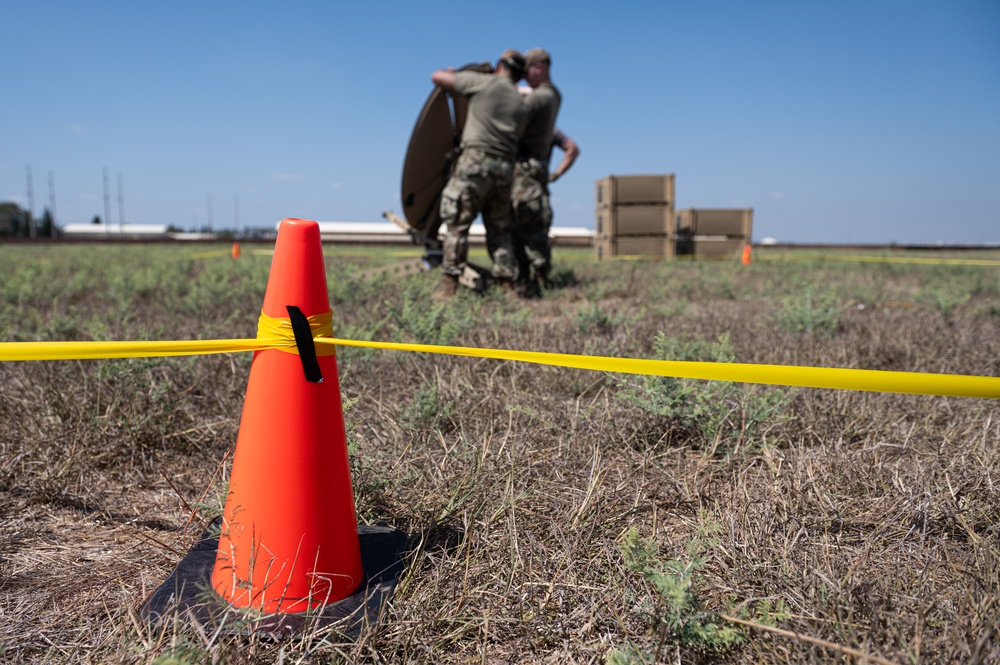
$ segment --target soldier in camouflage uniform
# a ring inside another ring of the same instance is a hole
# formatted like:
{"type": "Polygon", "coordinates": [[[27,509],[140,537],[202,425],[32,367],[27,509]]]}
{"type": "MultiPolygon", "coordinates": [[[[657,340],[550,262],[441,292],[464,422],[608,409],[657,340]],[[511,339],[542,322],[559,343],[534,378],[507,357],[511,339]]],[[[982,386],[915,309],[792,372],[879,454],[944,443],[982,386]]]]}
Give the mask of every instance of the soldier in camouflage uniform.
{"type": "Polygon", "coordinates": [[[551,57],[545,49],[535,48],[526,53],[526,77],[532,89],[527,97],[528,115],[518,148],[512,193],[514,224],[513,233],[521,280],[527,284],[526,295],[538,293],[539,283],[547,280],[551,265],[551,249],[548,236],[553,217],[550,202],[548,183],[556,179],[571,166],[580,152],[575,143],[555,128],[556,120],[561,103],[561,94],[551,82],[550,73],[551,57]],[[564,158],[550,179],[548,168],[553,144],[566,151],[564,158]]]}
{"type": "Polygon", "coordinates": [[[510,204],[513,165],[518,139],[526,114],[526,107],[515,86],[524,72],[524,57],[516,51],[508,50],[502,54],[493,74],[468,71],[438,70],[432,74],[432,81],[439,86],[467,96],[469,100],[467,116],[461,140],[461,152],[442,195],[440,213],[446,233],[443,245],[442,282],[434,294],[435,299],[446,299],[457,292],[457,281],[467,261],[469,229],[477,215],[482,214],[487,236],[487,247],[492,259],[492,275],[507,289],[518,275],[511,232],[512,222],[510,204]]]}

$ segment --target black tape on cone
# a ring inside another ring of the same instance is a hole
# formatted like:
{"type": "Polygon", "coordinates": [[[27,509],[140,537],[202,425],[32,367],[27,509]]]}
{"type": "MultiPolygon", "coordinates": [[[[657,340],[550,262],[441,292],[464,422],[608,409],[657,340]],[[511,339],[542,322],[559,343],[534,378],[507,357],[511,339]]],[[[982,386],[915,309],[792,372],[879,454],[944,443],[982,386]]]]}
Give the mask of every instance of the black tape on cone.
{"type": "Polygon", "coordinates": [[[298,352],[302,362],[306,380],[310,382],[321,383],[324,379],[319,365],[311,330],[308,319],[297,306],[290,305],[285,307],[288,312],[292,329],[298,352]]]}

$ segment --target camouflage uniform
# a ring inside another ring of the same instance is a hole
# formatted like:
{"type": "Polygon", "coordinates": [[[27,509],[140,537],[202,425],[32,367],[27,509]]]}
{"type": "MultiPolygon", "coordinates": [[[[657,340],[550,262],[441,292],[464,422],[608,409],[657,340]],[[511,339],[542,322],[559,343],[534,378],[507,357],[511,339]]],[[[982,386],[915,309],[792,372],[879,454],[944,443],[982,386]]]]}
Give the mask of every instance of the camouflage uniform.
{"type": "Polygon", "coordinates": [[[551,249],[548,237],[553,218],[547,182],[548,178],[548,169],[546,164],[534,159],[518,159],[515,164],[512,197],[514,216],[513,235],[520,273],[523,278],[530,278],[532,271],[538,279],[547,276],[551,266],[551,249]]]}
{"type": "Polygon", "coordinates": [[[546,81],[534,89],[527,99],[528,113],[524,131],[519,144],[517,160],[515,164],[512,203],[514,217],[512,234],[522,279],[546,279],[551,267],[551,248],[548,236],[553,218],[548,189],[548,166],[551,154],[554,128],[561,103],[561,93],[550,83],[546,81]]]}
{"type": "Polygon", "coordinates": [[[511,218],[509,204],[511,195],[512,167],[510,160],[494,156],[478,149],[465,149],[456,163],[451,177],[442,194],[440,214],[448,226],[443,245],[443,271],[458,276],[467,260],[469,230],[477,215],[482,211],[487,241],[487,248],[492,258],[492,275],[499,279],[513,279],[518,275],[511,235],[511,218]]]}
{"type": "Polygon", "coordinates": [[[455,165],[441,198],[440,215],[446,230],[443,246],[442,270],[446,275],[459,276],[467,262],[469,229],[477,216],[482,213],[487,236],[487,247],[493,260],[492,273],[497,279],[512,280],[518,275],[511,234],[512,218],[510,200],[517,139],[525,119],[526,108],[512,81],[506,78],[475,72],[457,72],[455,79],[455,92],[469,96],[469,104],[462,140],[462,152],[455,165]]]}

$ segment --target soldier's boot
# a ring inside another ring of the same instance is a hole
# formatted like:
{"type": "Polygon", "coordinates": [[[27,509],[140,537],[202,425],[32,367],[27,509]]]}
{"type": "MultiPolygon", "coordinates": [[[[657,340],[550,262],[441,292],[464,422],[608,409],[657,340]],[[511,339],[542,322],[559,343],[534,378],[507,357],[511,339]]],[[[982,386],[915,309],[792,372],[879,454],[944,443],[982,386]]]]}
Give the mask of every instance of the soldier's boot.
{"type": "Polygon", "coordinates": [[[541,285],[537,279],[531,279],[523,284],[520,293],[521,297],[528,299],[536,299],[542,297],[542,290],[541,285]]]}
{"type": "Polygon", "coordinates": [[[500,279],[496,282],[499,289],[504,295],[509,297],[517,295],[517,289],[513,280],[509,279],[500,279]]]}
{"type": "Polygon", "coordinates": [[[553,283],[550,277],[550,267],[545,267],[535,269],[535,280],[538,285],[547,289],[551,289],[553,287],[553,283]]]}
{"type": "Polygon", "coordinates": [[[440,302],[448,301],[457,294],[458,286],[458,277],[444,273],[438,286],[432,293],[431,298],[433,301],[440,302]]]}

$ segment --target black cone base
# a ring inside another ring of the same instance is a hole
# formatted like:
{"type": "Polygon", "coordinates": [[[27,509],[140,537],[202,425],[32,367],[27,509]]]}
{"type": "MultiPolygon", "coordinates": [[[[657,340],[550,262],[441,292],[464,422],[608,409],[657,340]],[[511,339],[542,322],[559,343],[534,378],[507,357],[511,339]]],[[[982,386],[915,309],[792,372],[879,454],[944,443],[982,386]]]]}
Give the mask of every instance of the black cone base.
{"type": "MultiPolygon", "coordinates": [[[[218,537],[203,536],[166,580],[139,608],[140,617],[150,624],[178,619],[197,623],[212,632],[219,631],[226,634],[240,634],[263,633],[275,640],[290,636],[304,629],[336,625],[337,630],[350,637],[358,637],[364,624],[375,622],[384,604],[392,595],[402,568],[402,558],[407,542],[406,534],[390,527],[359,525],[358,530],[362,566],[365,574],[362,584],[354,594],[342,600],[303,613],[266,615],[253,610],[234,607],[213,590],[211,580],[217,553],[218,537]]],[[[213,524],[217,533],[219,524],[213,524]]]]}

